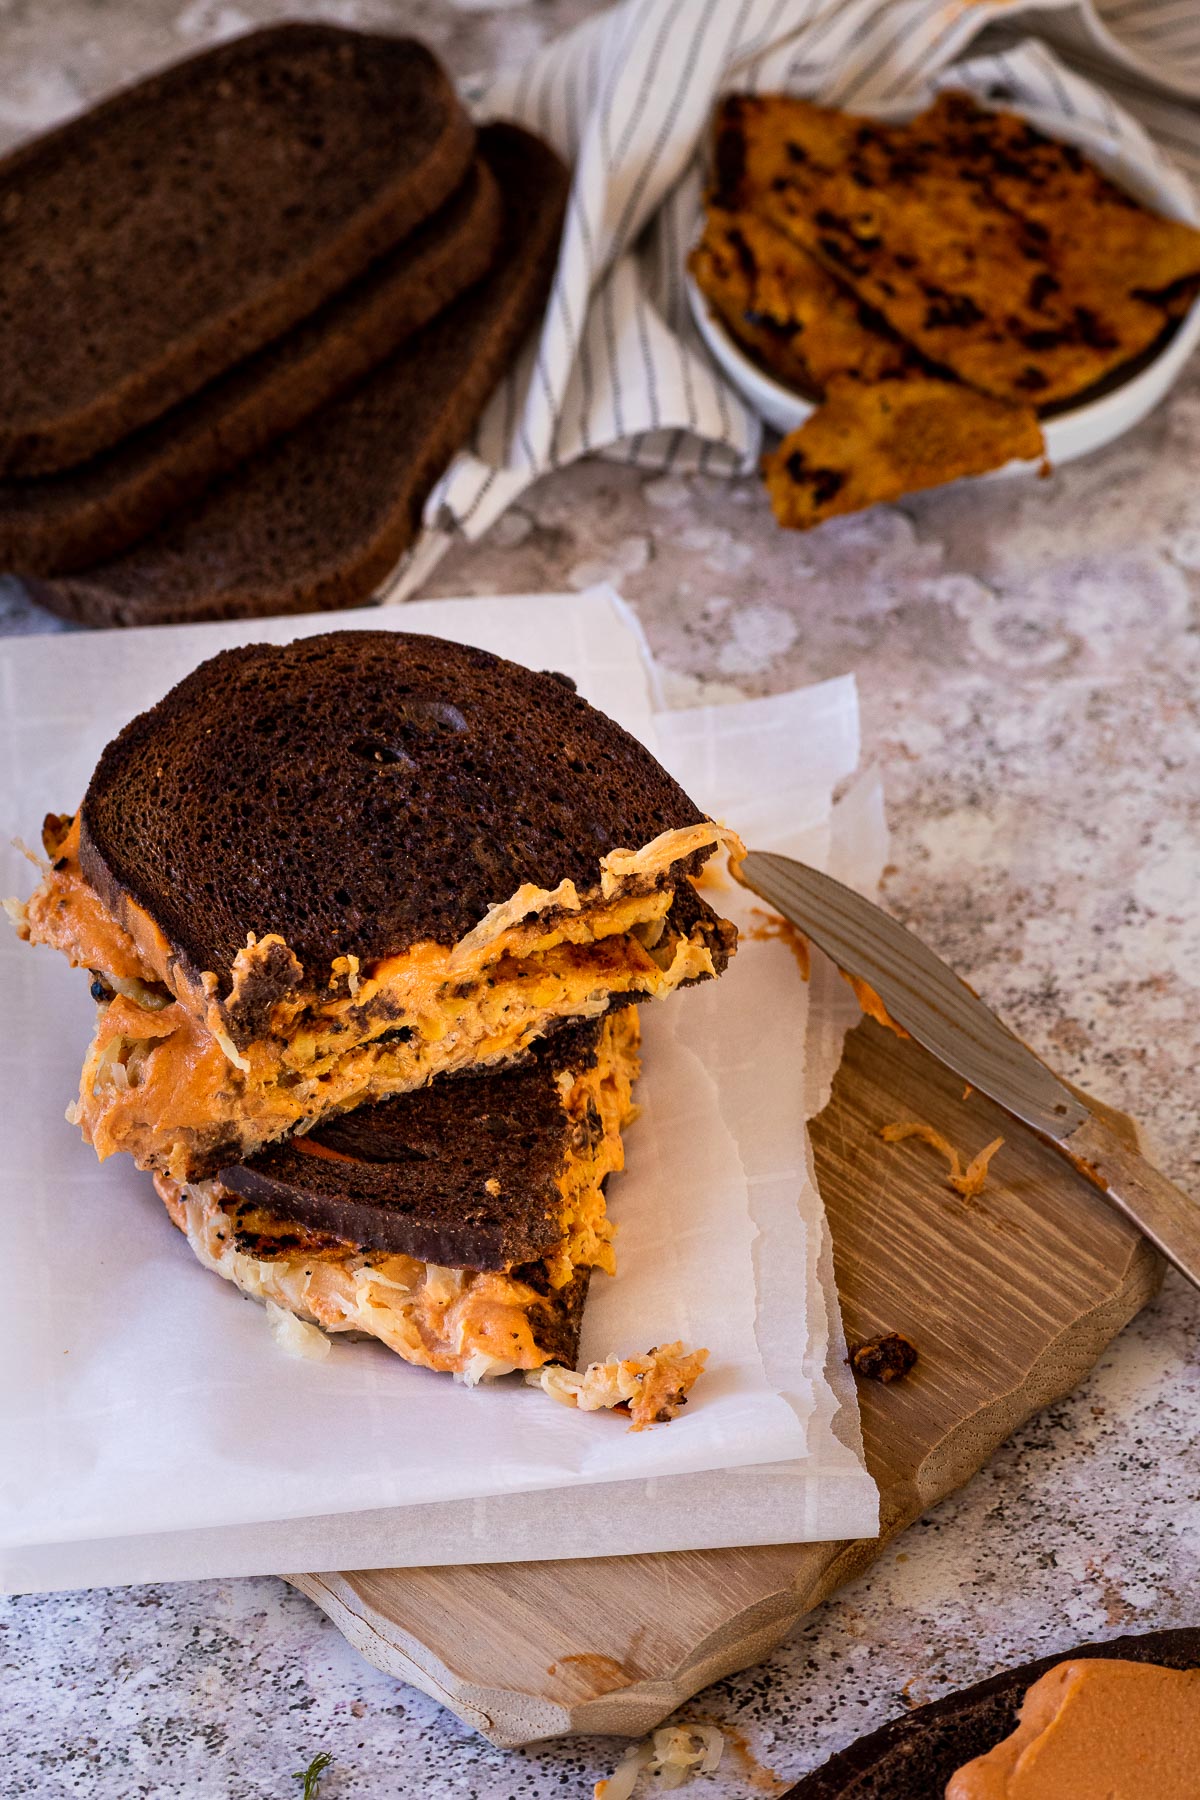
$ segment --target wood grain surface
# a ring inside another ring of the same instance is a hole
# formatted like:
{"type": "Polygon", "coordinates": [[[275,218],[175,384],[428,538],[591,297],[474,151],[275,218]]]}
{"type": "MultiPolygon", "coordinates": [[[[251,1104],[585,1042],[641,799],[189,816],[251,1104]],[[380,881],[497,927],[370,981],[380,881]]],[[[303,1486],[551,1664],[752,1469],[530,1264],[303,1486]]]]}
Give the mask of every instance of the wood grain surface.
{"type": "MultiPolygon", "coordinates": [[[[915,1045],[866,1020],[849,1035],[829,1104],[811,1127],[817,1174],[833,1234],[837,1280],[849,1343],[898,1330],[918,1347],[913,1373],[895,1384],[858,1383],[865,1453],[882,1495],[879,1539],[556,1562],[300,1575],[290,1578],[328,1613],[351,1643],[374,1664],[433,1695],[499,1746],[512,1746],[574,1731],[641,1735],[702,1686],[764,1657],[802,1616],[869,1564],[892,1537],[978,1470],[997,1446],[1032,1413],[1070,1390],[1159,1286],[1163,1265],[1154,1250],[1056,1152],[977,1093],[964,1098],[962,1081],[915,1045]],[[934,1125],[968,1158],[995,1136],[1005,1138],[982,1195],[966,1203],[947,1185],[945,1159],[919,1139],[885,1144],[879,1127],[910,1118],[934,1125]]],[[[1133,1142],[1137,1134],[1127,1119],[1096,1107],[1133,1142]]]]}

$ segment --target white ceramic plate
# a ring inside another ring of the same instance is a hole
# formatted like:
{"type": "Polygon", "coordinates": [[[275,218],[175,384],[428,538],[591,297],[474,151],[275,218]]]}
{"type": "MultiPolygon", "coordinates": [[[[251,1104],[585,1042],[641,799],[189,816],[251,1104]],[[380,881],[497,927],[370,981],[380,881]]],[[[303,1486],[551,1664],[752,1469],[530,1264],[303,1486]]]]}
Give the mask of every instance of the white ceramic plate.
{"type": "MultiPolygon", "coordinates": [[[[1047,456],[1052,465],[1063,464],[1103,446],[1140,422],[1167,393],[1200,340],[1200,302],[1198,298],[1153,359],[1108,392],[1042,421],[1047,456]]],[[[686,286],[693,317],[706,345],[731,382],[767,423],[784,435],[800,426],[814,411],[815,403],[765,373],[740,347],[713,312],[689,273],[686,286]]],[[[1104,173],[1152,209],[1191,224],[1200,223],[1196,209],[1185,207],[1109,136],[1084,122],[1030,109],[1014,108],[1046,135],[1077,144],[1104,173]]],[[[1042,466],[1038,462],[1014,461],[990,473],[994,476],[1026,473],[1042,466]]],[[[879,117],[904,118],[904,112],[879,113],[879,117]]]]}

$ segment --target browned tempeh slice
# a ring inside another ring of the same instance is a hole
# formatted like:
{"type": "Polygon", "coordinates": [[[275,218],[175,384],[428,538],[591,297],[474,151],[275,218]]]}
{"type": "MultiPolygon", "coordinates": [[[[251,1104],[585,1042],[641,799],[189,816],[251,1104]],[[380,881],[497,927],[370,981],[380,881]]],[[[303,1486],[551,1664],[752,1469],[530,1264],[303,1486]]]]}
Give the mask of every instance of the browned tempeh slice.
{"type": "Polygon", "coordinates": [[[805,391],[817,393],[838,373],[854,373],[871,380],[918,367],[918,358],[858,298],[782,232],[753,212],[730,212],[710,206],[703,236],[688,263],[700,288],[734,336],[773,374],[805,391]]]}
{"type": "Polygon", "coordinates": [[[946,90],[913,127],[944,148],[965,179],[983,185],[1004,206],[1050,229],[1056,253],[1072,279],[1128,293],[1155,295],[1200,277],[1200,232],[1186,223],[1154,213],[1109,179],[1076,146],[1051,139],[1017,114],[983,108],[961,90],[946,90]]]}
{"type": "Polygon", "coordinates": [[[896,499],[905,494],[998,467],[1015,458],[1031,459],[1043,454],[1042,433],[1031,409],[1011,406],[958,385],[929,378],[867,385],[842,377],[831,383],[827,398],[810,419],[764,460],[764,471],[775,516],[783,526],[806,530],[832,517],[896,499]]]}
{"type": "Polygon", "coordinates": [[[800,197],[812,191],[819,179],[843,166],[860,129],[872,123],[862,117],[827,108],[788,94],[725,94],[718,105],[714,119],[712,203],[727,210],[758,209],[758,201],[785,175],[791,191],[800,197]]]}
{"type": "Polygon", "coordinates": [[[990,115],[960,95],[901,127],[824,113],[801,102],[769,97],[724,104],[717,142],[724,150],[725,180],[718,166],[718,193],[757,210],[849,286],[930,362],[995,397],[1042,406],[1085,390],[1151,346],[1166,324],[1165,308],[1150,296],[1189,280],[1200,262],[1200,233],[1142,209],[1088,166],[1072,146],[1056,144],[1009,115],[990,115]]]}

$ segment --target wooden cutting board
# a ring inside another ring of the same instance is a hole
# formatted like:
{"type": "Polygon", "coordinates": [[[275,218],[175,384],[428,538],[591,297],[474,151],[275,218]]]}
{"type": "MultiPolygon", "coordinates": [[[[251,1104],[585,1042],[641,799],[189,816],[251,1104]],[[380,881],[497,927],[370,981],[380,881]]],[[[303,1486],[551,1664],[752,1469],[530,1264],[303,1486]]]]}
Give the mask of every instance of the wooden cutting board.
{"type": "MultiPolygon", "coordinates": [[[[963,1097],[963,1082],[918,1047],[865,1020],[849,1036],[829,1105],[811,1126],[818,1178],[833,1234],[837,1280],[850,1344],[898,1330],[919,1348],[917,1368],[899,1383],[858,1382],[866,1458],[882,1494],[879,1539],[542,1563],[301,1575],[289,1578],[318,1603],[369,1661],[437,1698],[498,1746],[574,1732],[642,1735],[700,1687],[763,1658],[801,1617],[870,1563],[891,1538],[971,1476],[1022,1421],[1075,1386],[1112,1338],[1156,1292],[1163,1271],[1158,1255],[1055,1152],[981,1096],[963,1097]],[[878,1135],[881,1125],[908,1118],[930,1122],[968,1155],[997,1135],[1005,1138],[983,1195],[967,1204],[946,1185],[944,1158],[917,1139],[889,1146],[878,1135]]],[[[1118,1127],[1135,1138],[1131,1122],[1110,1113],[1118,1127]]]]}

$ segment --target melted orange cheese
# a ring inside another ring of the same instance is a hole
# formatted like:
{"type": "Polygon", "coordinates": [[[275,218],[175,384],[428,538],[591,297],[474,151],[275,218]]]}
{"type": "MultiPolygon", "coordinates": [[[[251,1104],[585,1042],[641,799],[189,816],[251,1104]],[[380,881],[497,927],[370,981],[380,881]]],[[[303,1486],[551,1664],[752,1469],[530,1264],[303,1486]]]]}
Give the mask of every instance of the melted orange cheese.
{"type": "Polygon", "coordinates": [[[119,1150],[130,1151],[140,1167],[160,1169],[182,1180],[218,1153],[228,1160],[241,1159],[269,1141],[327,1115],[406,1091],[437,1075],[506,1059],[531,1041],[552,1018],[586,1016],[604,1010],[612,992],[652,993],[712,964],[707,948],[681,941],[668,971],[660,971],[634,938],[600,945],[590,958],[567,945],[455,1000],[452,1015],[436,1020],[434,1031],[405,1043],[367,1043],[301,1065],[294,1046],[250,1045],[246,1071],[233,1066],[215,1039],[178,1004],[153,1012],[121,996],[102,1012],[83,1072],[76,1119],[102,1159],[119,1150]]]}
{"type": "MultiPolygon", "coordinates": [[[[124,996],[102,1013],[83,1070],[76,1119],[101,1158],[127,1149],[139,1165],[185,1180],[235,1153],[242,1157],[327,1115],[411,1089],[434,1077],[510,1058],[558,1018],[596,1016],[615,994],[664,995],[687,980],[714,973],[711,953],[699,934],[685,940],[664,925],[673,895],[667,887],[592,897],[586,905],[545,918],[506,920],[526,902],[511,902],[455,946],[423,943],[360,972],[355,958],[339,958],[328,990],[295,992],[274,1004],[266,1033],[238,1049],[228,1034],[229,1017],[212,973],[191,984],[149,917],[130,902],[114,920],[79,871],[77,820],[62,843],[56,864],[28,905],[23,936],[55,946],[85,966],[160,984],[175,1000],[159,1010],[124,996]],[[391,1035],[399,1022],[411,1034],[405,1043],[391,1035]]],[[[277,939],[252,940],[234,962],[235,985],[277,939]]],[[[641,864],[629,876],[637,889],[649,879],[641,864]]]]}
{"type": "Polygon", "coordinates": [[[559,1251],[545,1259],[552,1285],[564,1286],[579,1267],[598,1267],[611,1276],[616,1273],[612,1223],[607,1217],[603,1184],[608,1175],[624,1169],[623,1128],[638,1115],[631,1093],[640,1068],[638,1053],[640,1030],[636,1007],[629,1006],[607,1016],[595,1066],[574,1077],[560,1076],[565,1114],[581,1147],[569,1150],[556,1183],[563,1197],[563,1243],[559,1251]]]}
{"type": "Polygon", "coordinates": [[[81,872],[78,862],[78,823],[76,819],[56,863],[26,904],[24,936],[34,942],[47,943],[62,951],[74,965],[104,971],[123,979],[154,980],[152,969],[141,958],[131,937],[106,909],[81,872]]]}
{"type": "Polygon", "coordinates": [[[164,935],[142,909],[131,905],[124,920],[115,918],[84,876],[79,861],[80,822],[77,814],[62,841],[55,845],[54,863],[27,904],[25,928],[20,934],[31,942],[48,944],[64,953],[73,964],[125,979],[170,984],[166,973],[173,961],[164,935]]]}

